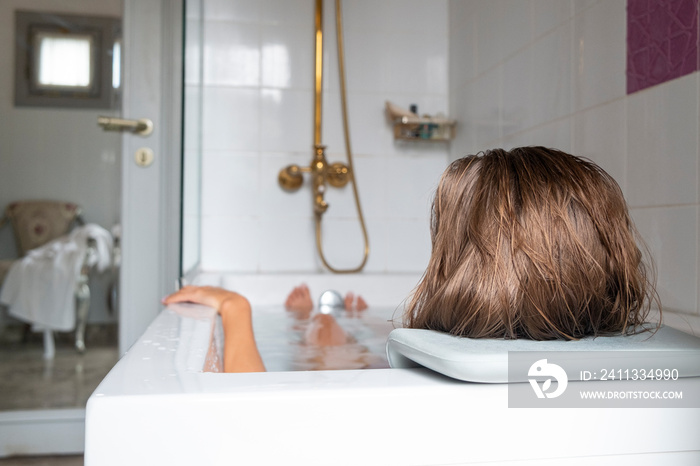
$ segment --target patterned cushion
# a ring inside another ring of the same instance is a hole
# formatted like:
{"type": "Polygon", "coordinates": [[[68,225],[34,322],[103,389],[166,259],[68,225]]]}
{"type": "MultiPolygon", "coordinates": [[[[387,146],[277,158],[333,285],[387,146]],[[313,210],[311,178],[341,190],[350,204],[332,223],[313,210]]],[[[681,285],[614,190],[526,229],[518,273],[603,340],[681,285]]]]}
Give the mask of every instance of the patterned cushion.
{"type": "Polygon", "coordinates": [[[8,205],[5,210],[5,216],[12,223],[20,255],[24,256],[26,252],[68,233],[73,223],[80,216],[80,208],[76,204],[64,202],[50,201],[18,201],[8,205]]]}

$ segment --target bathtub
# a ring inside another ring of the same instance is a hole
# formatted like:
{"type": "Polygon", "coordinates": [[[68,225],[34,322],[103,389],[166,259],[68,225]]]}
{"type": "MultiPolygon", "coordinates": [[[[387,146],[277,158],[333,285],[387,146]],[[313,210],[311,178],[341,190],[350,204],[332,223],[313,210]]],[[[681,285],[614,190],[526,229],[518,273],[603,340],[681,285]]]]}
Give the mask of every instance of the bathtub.
{"type": "MultiPolygon", "coordinates": [[[[279,465],[433,465],[456,464],[522,465],[599,464],[700,464],[700,409],[515,409],[507,407],[507,386],[458,382],[424,369],[369,369],[271,372],[248,374],[225,374],[213,372],[220,368],[220,327],[214,310],[193,307],[163,310],[143,335],[102,382],[88,401],[86,419],[85,465],[94,466],[134,464],[279,465]]],[[[255,317],[261,311],[275,313],[289,288],[303,279],[316,296],[325,289],[362,292],[372,307],[367,311],[389,316],[416,282],[417,276],[343,278],[324,276],[291,277],[279,276],[226,277],[202,276],[199,283],[223,285],[243,292],[251,299],[255,317]]]]}

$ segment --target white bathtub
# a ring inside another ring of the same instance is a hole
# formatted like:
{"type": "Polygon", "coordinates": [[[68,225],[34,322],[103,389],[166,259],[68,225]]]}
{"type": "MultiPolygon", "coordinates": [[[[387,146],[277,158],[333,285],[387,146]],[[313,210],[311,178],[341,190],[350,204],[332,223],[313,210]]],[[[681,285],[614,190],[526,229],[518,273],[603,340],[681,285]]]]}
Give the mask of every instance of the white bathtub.
{"type": "MultiPolygon", "coordinates": [[[[212,310],[186,316],[165,309],[95,391],[87,405],[85,465],[90,466],[129,465],[230,465],[335,465],[441,465],[445,464],[590,465],[700,464],[700,409],[513,409],[507,407],[507,386],[457,382],[423,369],[385,369],[225,374],[202,372],[208,354],[211,361],[216,318],[212,310]]],[[[337,285],[350,283],[372,303],[384,304],[378,290],[404,295],[418,277],[394,277],[381,285],[379,279],[343,280],[328,285],[326,277],[305,277],[315,295],[327,288],[348,291],[337,285]]],[[[275,282],[275,277],[234,278],[221,281],[247,293],[256,309],[257,302],[284,296],[290,287],[275,282]],[[281,288],[265,292],[264,282],[281,288]],[[256,295],[257,286],[264,296],[256,295]]]]}

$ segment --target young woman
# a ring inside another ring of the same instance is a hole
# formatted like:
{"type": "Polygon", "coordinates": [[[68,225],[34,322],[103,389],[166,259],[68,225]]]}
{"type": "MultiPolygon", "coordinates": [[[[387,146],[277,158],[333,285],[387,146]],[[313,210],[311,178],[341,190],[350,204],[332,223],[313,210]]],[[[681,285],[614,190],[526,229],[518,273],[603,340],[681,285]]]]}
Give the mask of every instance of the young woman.
{"type": "MultiPolygon", "coordinates": [[[[619,186],[611,177],[595,164],[557,150],[540,147],[523,147],[508,151],[497,149],[459,159],[449,165],[442,176],[433,202],[431,226],[432,252],[427,269],[409,301],[404,317],[405,327],[431,329],[472,338],[576,339],[592,335],[631,333],[641,331],[651,303],[659,301],[636,243],[639,239],[619,186]]],[[[215,288],[186,287],[165,299],[165,303],[192,301],[217,308],[222,317],[225,335],[225,370],[238,372],[264,370],[253,336],[249,302],[236,293],[215,288]]]]}

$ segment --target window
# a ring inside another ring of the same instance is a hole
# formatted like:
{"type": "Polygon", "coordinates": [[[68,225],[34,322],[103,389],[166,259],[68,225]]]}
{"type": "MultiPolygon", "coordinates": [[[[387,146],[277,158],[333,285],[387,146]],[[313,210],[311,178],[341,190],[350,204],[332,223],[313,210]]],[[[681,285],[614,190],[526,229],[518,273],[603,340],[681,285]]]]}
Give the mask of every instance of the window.
{"type": "Polygon", "coordinates": [[[119,19],[104,17],[91,17],[57,14],[17,11],[15,15],[16,39],[15,106],[110,108],[115,105],[115,92],[120,86],[120,58],[119,19]]]}

